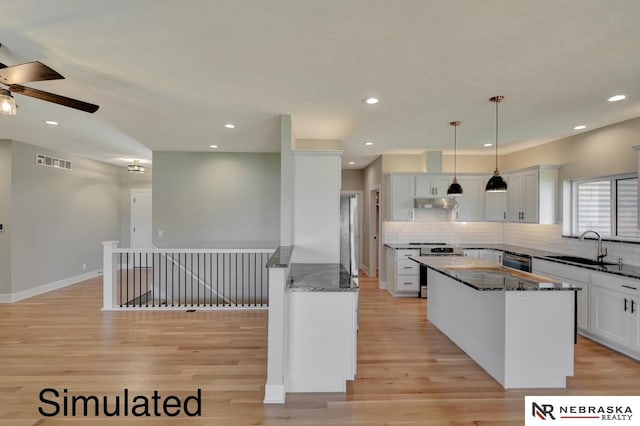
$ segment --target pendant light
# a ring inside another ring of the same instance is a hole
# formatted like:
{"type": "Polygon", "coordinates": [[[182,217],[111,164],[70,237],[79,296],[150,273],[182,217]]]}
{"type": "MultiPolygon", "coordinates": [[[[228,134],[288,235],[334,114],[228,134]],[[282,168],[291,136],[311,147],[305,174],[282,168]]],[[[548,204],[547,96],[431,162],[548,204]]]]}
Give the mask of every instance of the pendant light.
{"type": "Polygon", "coordinates": [[[486,185],[486,192],[507,192],[507,184],[505,180],[500,176],[498,169],[498,105],[504,98],[504,96],[495,96],[489,99],[491,102],[495,103],[496,107],[496,139],[495,143],[496,159],[494,174],[489,180],[486,185]]]}
{"type": "Polygon", "coordinates": [[[451,197],[455,197],[463,195],[463,190],[460,184],[458,183],[457,178],[457,127],[462,123],[459,121],[453,121],[449,123],[454,129],[454,175],[453,180],[447,191],[447,196],[451,197]]]}

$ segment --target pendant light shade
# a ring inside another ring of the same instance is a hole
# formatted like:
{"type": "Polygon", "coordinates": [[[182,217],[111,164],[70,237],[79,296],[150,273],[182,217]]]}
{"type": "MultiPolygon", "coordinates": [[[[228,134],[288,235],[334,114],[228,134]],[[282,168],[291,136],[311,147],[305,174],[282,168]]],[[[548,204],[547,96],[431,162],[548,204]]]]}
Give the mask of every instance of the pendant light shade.
{"type": "Polygon", "coordinates": [[[486,192],[507,192],[507,184],[505,180],[500,176],[498,168],[498,105],[504,98],[504,96],[495,96],[489,99],[491,102],[495,103],[496,107],[496,133],[495,150],[496,152],[495,157],[496,157],[494,174],[487,183],[485,188],[486,192]]]}
{"type": "Polygon", "coordinates": [[[456,173],[457,175],[457,127],[462,123],[459,121],[453,121],[448,124],[454,127],[454,177],[452,182],[448,188],[447,192],[447,196],[451,197],[455,197],[463,195],[463,191],[462,186],[458,183],[456,173]]]}

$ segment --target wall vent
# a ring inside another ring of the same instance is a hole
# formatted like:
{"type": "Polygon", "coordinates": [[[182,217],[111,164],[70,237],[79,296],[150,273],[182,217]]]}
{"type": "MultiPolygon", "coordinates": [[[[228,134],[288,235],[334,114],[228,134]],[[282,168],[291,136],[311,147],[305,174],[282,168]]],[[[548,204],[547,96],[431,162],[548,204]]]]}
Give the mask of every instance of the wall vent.
{"type": "Polygon", "coordinates": [[[72,161],[58,158],[44,155],[40,154],[36,154],[36,164],[39,165],[57,168],[61,169],[72,170],[72,161]]]}

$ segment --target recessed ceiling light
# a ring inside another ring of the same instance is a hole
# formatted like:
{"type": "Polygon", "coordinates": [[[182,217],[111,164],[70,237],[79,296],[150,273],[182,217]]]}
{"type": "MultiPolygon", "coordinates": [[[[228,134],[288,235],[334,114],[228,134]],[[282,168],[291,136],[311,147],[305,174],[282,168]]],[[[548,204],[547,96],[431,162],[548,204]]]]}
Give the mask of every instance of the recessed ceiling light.
{"type": "Polygon", "coordinates": [[[363,102],[370,105],[377,104],[379,101],[379,99],[374,97],[368,97],[363,99],[363,102]]]}
{"type": "Polygon", "coordinates": [[[217,149],[218,147],[218,145],[212,145],[214,144],[210,145],[210,148],[217,149]]]}
{"type": "Polygon", "coordinates": [[[578,125],[573,128],[575,130],[582,130],[586,128],[586,125],[578,125]]]}
{"type": "Polygon", "coordinates": [[[348,162],[349,165],[355,165],[356,163],[352,161],[348,162]]]}
{"type": "Polygon", "coordinates": [[[223,126],[226,128],[231,129],[235,128],[235,125],[231,123],[228,123],[223,126]]]}
{"type": "Polygon", "coordinates": [[[483,146],[486,147],[490,147],[494,145],[491,143],[484,143],[483,146]]]}
{"type": "Polygon", "coordinates": [[[46,120],[43,122],[49,125],[54,126],[60,125],[59,124],[59,122],[51,120],[46,120]]]}
{"type": "Polygon", "coordinates": [[[370,141],[368,141],[364,143],[366,144],[364,145],[368,146],[372,146],[374,143],[370,141]]]}
{"type": "Polygon", "coordinates": [[[620,101],[626,99],[626,95],[625,95],[619,94],[621,95],[615,95],[608,98],[608,101],[611,102],[615,102],[620,101]]]}

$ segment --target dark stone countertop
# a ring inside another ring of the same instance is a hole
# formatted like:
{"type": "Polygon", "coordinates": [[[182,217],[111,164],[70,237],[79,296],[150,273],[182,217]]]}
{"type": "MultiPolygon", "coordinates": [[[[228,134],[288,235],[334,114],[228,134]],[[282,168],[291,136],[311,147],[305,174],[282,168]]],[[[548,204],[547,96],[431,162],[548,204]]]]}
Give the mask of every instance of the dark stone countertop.
{"type": "MultiPolygon", "coordinates": [[[[464,249],[476,249],[495,250],[520,255],[527,255],[531,257],[543,260],[605,273],[609,273],[634,279],[640,279],[640,266],[623,264],[621,268],[617,264],[611,265],[589,265],[548,257],[551,256],[566,255],[566,253],[558,253],[524,247],[505,244],[488,244],[476,243],[474,244],[451,244],[464,249]]],[[[406,243],[385,243],[385,246],[394,249],[419,249],[421,245],[410,245],[406,243]]]]}
{"type": "Polygon", "coordinates": [[[485,261],[466,257],[443,257],[423,256],[410,259],[426,266],[476,290],[485,291],[578,291],[581,289],[569,283],[564,283],[553,279],[508,268],[485,261]]]}
{"type": "Polygon", "coordinates": [[[287,290],[292,291],[317,292],[351,292],[359,290],[358,286],[354,279],[344,268],[341,264],[333,263],[328,264],[296,263],[292,263],[289,278],[287,290]]]}
{"type": "Polygon", "coordinates": [[[286,268],[289,266],[293,250],[293,246],[279,246],[274,252],[269,259],[266,265],[267,268],[286,268]]]}

